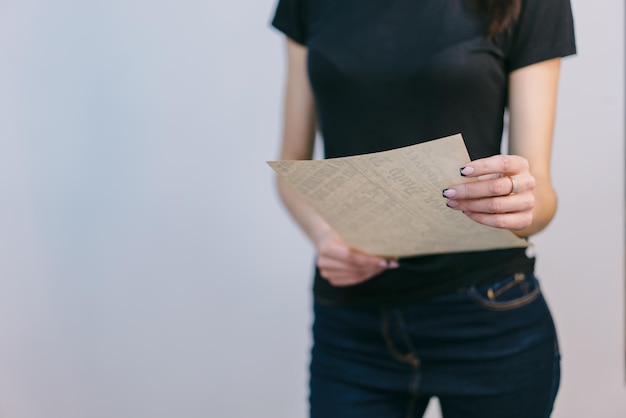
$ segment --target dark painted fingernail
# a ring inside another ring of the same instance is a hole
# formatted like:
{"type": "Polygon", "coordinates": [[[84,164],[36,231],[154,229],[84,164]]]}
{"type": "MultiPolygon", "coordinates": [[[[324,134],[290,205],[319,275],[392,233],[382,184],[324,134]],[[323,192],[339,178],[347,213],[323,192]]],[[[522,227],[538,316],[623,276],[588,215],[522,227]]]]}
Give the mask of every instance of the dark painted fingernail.
{"type": "Polygon", "coordinates": [[[446,198],[452,198],[456,197],[457,193],[456,190],[452,189],[444,189],[442,192],[442,196],[446,198]]]}
{"type": "Polygon", "coordinates": [[[474,171],[475,170],[471,167],[466,167],[468,166],[460,168],[460,175],[462,176],[466,176],[471,175],[474,171]]]}

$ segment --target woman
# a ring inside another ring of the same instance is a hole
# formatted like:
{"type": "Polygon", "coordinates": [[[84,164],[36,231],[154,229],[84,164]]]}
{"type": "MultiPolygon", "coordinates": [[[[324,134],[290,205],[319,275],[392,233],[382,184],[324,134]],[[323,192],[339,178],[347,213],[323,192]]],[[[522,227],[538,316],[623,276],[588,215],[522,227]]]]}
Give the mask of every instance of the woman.
{"type": "MultiPolygon", "coordinates": [[[[281,159],[312,159],[316,129],[321,133],[326,157],[338,157],[392,149],[462,132],[472,160],[458,175],[478,178],[474,183],[443,185],[442,205],[463,212],[474,221],[497,228],[505,228],[524,238],[540,231],[554,218],[557,197],[550,181],[550,156],[561,57],[576,53],[569,0],[280,0],[272,24],[287,35],[287,78],[281,159]],[[509,117],[508,155],[500,155],[505,109],[509,117]]],[[[431,397],[438,397],[444,418],[548,417],[552,410],[560,375],[558,346],[552,319],[533,274],[534,260],[521,248],[413,257],[391,260],[350,250],[341,239],[287,184],[278,178],[280,197],[318,251],[314,288],[314,321],[310,390],[310,412],[312,417],[421,417],[431,397]]]]}

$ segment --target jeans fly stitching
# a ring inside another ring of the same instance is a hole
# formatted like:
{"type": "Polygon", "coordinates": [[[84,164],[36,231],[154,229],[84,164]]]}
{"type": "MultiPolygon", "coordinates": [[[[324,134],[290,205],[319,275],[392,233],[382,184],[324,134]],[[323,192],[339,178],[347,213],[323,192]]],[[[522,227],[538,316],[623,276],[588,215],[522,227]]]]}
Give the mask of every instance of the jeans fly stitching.
{"type": "MultiPolygon", "coordinates": [[[[400,352],[392,340],[390,332],[390,319],[388,311],[382,309],[381,314],[381,332],[389,353],[394,358],[402,363],[408,364],[412,366],[414,370],[414,374],[409,385],[409,393],[411,393],[407,407],[407,418],[412,418],[414,413],[415,405],[418,395],[417,391],[419,384],[419,369],[420,361],[413,351],[405,353],[400,352]]],[[[413,349],[404,329],[404,323],[399,312],[395,311],[395,315],[403,327],[402,331],[402,335],[405,342],[410,349],[413,349]]]]}
{"type": "Polygon", "coordinates": [[[381,310],[381,332],[389,353],[393,356],[392,357],[399,361],[410,365],[416,368],[419,366],[420,361],[413,352],[409,352],[405,353],[400,352],[392,340],[390,333],[389,326],[389,313],[385,310],[381,310]]]}

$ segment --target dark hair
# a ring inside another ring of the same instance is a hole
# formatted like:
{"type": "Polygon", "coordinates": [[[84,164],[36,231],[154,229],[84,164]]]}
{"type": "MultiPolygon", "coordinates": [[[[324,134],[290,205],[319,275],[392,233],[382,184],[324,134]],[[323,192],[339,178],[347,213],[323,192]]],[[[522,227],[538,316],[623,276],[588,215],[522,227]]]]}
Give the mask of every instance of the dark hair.
{"type": "Polygon", "coordinates": [[[473,5],[486,20],[487,24],[487,36],[492,37],[498,35],[517,19],[520,13],[521,7],[521,0],[473,0],[473,5]]]}

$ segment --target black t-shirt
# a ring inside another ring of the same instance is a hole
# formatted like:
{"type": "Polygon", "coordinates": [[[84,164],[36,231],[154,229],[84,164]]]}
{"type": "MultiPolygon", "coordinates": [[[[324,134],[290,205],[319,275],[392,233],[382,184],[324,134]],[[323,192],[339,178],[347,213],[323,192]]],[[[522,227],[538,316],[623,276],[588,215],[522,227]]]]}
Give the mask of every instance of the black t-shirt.
{"type": "MultiPolygon", "coordinates": [[[[308,68],[326,158],[339,157],[392,149],[462,132],[472,160],[500,153],[509,72],[531,64],[576,53],[570,0],[523,0],[519,20],[493,39],[487,39],[485,20],[472,8],[469,0],[280,0],[272,24],[289,37],[308,47],[308,68]]],[[[315,298],[330,303],[357,306],[379,306],[398,305],[458,289],[470,284],[497,279],[513,273],[533,270],[534,259],[527,257],[524,249],[499,250],[412,257],[400,260],[401,268],[387,271],[364,283],[348,287],[333,287],[316,272],[314,286],[315,298]]]]}

